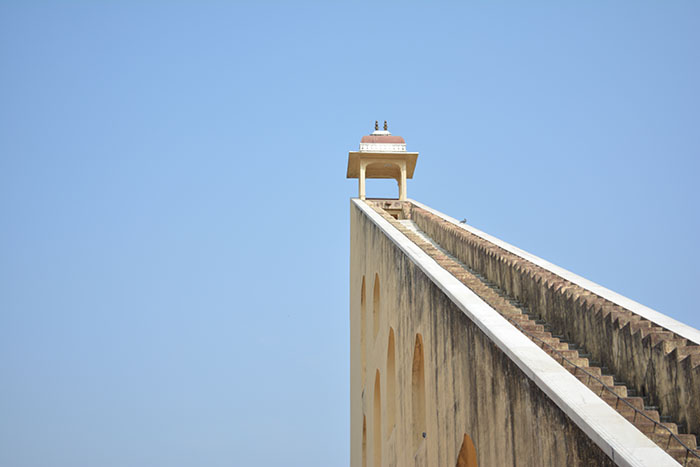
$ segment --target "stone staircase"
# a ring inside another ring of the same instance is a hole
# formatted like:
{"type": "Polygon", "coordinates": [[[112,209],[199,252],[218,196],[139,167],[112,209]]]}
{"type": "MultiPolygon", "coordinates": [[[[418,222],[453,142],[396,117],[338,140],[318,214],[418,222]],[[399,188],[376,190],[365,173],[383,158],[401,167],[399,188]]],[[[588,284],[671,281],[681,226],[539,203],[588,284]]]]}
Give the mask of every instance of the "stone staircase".
{"type": "MultiPolygon", "coordinates": [[[[520,256],[464,228],[410,202],[402,204],[401,218],[410,219],[431,238],[463,263],[493,282],[510,297],[517,299],[529,309],[532,314],[544,320],[569,340],[585,347],[601,365],[609,368],[639,394],[647,397],[650,405],[658,406],[660,411],[686,427],[689,432],[700,433],[700,340],[678,335],[633,311],[520,256]]],[[[658,248],[670,248],[667,244],[660,242],[658,248]]]]}
{"type": "Polygon", "coordinates": [[[659,413],[658,407],[647,405],[648,399],[636,395],[634,390],[618,379],[599,363],[592,361],[590,355],[576,343],[567,341],[562,334],[553,333],[552,327],[533,313],[528,308],[477,272],[468,267],[422,232],[412,220],[397,220],[379,206],[370,204],[378,213],[482,299],[501,314],[565,368],[683,466],[700,466],[700,452],[697,448],[696,435],[684,433],[685,429],[659,413]]]}

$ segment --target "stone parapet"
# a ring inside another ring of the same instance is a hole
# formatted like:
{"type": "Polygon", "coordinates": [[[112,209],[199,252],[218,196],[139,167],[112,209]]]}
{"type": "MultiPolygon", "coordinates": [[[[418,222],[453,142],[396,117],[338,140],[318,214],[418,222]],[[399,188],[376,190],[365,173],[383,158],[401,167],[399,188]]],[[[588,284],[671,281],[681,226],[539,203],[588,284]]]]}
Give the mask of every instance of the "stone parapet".
{"type": "Polygon", "coordinates": [[[660,326],[632,311],[458,226],[415,204],[404,203],[402,215],[411,219],[436,242],[468,266],[481,274],[521,302],[552,325],[553,330],[585,348],[594,360],[611,369],[640,395],[648,397],[648,402],[687,426],[691,433],[700,433],[700,346],[677,334],[660,326]]]}

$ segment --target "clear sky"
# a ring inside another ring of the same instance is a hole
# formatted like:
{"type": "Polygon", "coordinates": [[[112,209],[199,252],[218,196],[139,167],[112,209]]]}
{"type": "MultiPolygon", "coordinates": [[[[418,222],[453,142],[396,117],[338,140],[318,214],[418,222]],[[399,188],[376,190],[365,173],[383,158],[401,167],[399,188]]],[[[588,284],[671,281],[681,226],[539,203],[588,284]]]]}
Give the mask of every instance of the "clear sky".
{"type": "MultiPolygon", "coordinates": [[[[0,465],[16,467],[289,466],[344,466],[349,462],[349,198],[356,195],[357,181],[344,179],[348,154],[380,119],[421,155],[407,194],[416,199],[695,327],[700,327],[697,294],[700,276],[700,187],[700,3],[692,1],[482,2],[439,3],[169,2],[4,2],[0,3],[0,445],[0,465]]],[[[368,195],[396,195],[395,185],[368,183],[368,195]]]]}

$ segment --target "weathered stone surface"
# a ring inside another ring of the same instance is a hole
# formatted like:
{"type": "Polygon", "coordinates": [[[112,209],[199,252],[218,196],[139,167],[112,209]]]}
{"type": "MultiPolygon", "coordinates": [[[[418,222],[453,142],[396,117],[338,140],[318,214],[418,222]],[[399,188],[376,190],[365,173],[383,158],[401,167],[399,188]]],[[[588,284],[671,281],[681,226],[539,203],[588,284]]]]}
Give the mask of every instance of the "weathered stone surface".
{"type": "MultiPolygon", "coordinates": [[[[410,465],[455,466],[465,432],[474,441],[479,465],[490,466],[615,465],[593,441],[550,399],[397,247],[365,216],[351,204],[351,282],[350,286],[351,356],[351,420],[352,466],[361,466],[364,454],[369,464],[380,444],[382,465],[410,465]],[[412,399],[416,334],[422,335],[424,357],[425,411],[425,437],[416,444],[413,431],[414,411],[412,399]],[[387,361],[390,329],[395,339],[395,371],[394,398],[387,395],[389,376],[387,361]],[[375,339],[372,328],[372,286],[376,274],[380,279],[379,329],[375,339]],[[381,383],[381,434],[374,433],[374,393],[377,373],[381,383]],[[396,403],[394,424],[389,427],[389,406],[396,403]],[[366,355],[365,366],[360,354],[363,348],[366,355]],[[362,439],[367,440],[363,455],[362,439]],[[364,287],[364,306],[362,296],[362,283],[364,287]]],[[[493,277],[503,268],[501,280],[523,286],[522,280],[505,261],[498,261],[499,253],[493,249],[482,248],[480,253],[468,252],[476,260],[489,262],[493,277]]],[[[524,287],[530,295],[538,290],[524,287]]]]}
{"type": "Polygon", "coordinates": [[[700,433],[700,357],[699,346],[693,345],[631,312],[505,250],[452,224],[417,206],[404,207],[404,212],[438,243],[467,265],[480,273],[529,307],[550,324],[556,332],[586,348],[594,359],[610,369],[640,394],[649,398],[649,403],[659,407],[661,411],[687,426],[691,433],[700,433]]]}

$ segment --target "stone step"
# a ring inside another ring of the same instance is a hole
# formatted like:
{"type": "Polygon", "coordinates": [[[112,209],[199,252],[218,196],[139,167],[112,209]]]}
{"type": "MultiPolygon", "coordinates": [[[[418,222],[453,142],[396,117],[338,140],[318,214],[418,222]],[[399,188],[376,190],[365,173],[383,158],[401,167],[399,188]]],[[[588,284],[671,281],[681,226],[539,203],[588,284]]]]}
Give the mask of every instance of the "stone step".
{"type": "Polygon", "coordinates": [[[589,365],[587,359],[581,359],[577,357],[575,353],[573,354],[567,355],[566,352],[573,352],[575,351],[563,350],[559,350],[555,351],[550,348],[545,348],[544,350],[566,369],[572,373],[576,373],[577,367],[588,367],[589,365]],[[562,359],[563,356],[566,359],[562,359]]]}
{"type": "Polygon", "coordinates": [[[613,376],[604,374],[602,374],[601,378],[600,378],[603,383],[604,384],[609,387],[614,387],[614,380],[613,376]]]}
{"type": "Polygon", "coordinates": [[[550,347],[556,350],[567,350],[566,344],[561,343],[558,339],[551,337],[549,338],[542,338],[543,341],[547,343],[550,347]]]}
{"type": "Polygon", "coordinates": [[[583,359],[575,357],[573,358],[568,358],[567,361],[560,362],[566,369],[574,374],[578,367],[584,368],[589,366],[589,363],[587,359],[583,359]]]}
{"type": "Polygon", "coordinates": [[[648,346],[649,344],[652,348],[658,344],[663,341],[667,340],[671,340],[674,338],[674,334],[672,332],[663,330],[660,327],[659,330],[655,330],[651,332],[646,336],[644,337],[644,341],[648,341],[648,346]]]}
{"type": "Polygon", "coordinates": [[[691,368],[695,368],[699,366],[700,366],[700,354],[694,354],[687,357],[687,360],[689,360],[689,364],[691,368]]]}
{"type": "Polygon", "coordinates": [[[670,455],[681,465],[687,466],[691,466],[700,465],[693,462],[688,454],[686,449],[681,447],[673,447],[665,450],[670,455]]]}
{"type": "MultiPolygon", "coordinates": [[[[610,403],[616,411],[625,417],[629,421],[634,424],[635,421],[642,423],[646,419],[638,415],[637,411],[633,410],[635,409],[621,401],[625,398],[621,398],[617,400],[610,403]]],[[[649,430],[650,434],[653,430],[653,422],[649,430]]]]}
{"type": "MultiPolygon", "coordinates": [[[[591,375],[596,378],[600,379],[602,376],[600,368],[593,366],[586,366],[574,372],[574,375],[578,377],[580,376],[587,380],[590,374],[591,375]]],[[[591,381],[595,381],[595,380],[591,378],[591,381]]]]}
{"type": "MultiPolygon", "coordinates": [[[[679,444],[678,441],[669,435],[658,439],[655,434],[653,439],[657,445],[663,449],[682,465],[695,465],[700,466],[700,462],[696,457],[689,453],[687,448],[679,444]]],[[[679,435],[680,441],[689,448],[692,453],[698,454],[697,448],[692,447],[695,443],[688,437],[692,435],[679,435]]]]}
{"type": "Polygon", "coordinates": [[[531,333],[533,336],[545,341],[549,343],[548,341],[554,342],[554,340],[551,336],[551,333],[544,330],[542,331],[535,331],[531,333]]]}
{"type": "Polygon", "coordinates": [[[659,422],[660,422],[660,416],[658,411],[656,410],[648,410],[646,407],[644,411],[645,415],[646,415],[654,420],[654,421],[659,422]]]}
{"type": "MultiPolygon", "coordinates": [[[[694,450],[697,449],[697,440],[695,436],[696,435],[688,434],[678,434],[677,436],[679,437],[681,442],[686,446],[694,450]]],[[[673,445],[678,443],[675,439],[671,441],[672,446],[673,445]]]]}
{"type": "Polygon", "coordinates": [[[675,348],[676,354],[678,360],[682,360],[686,358],[691,355],[700,355],[700,346],[696,345],[686,345],[686,346],[675,348]]]}
{"type": "Polygon", "coordinates": [[[628,397],[625,397],[625,401],[630,404],[636,409],[640,411],[644,411],[644,402],[642,398],[640,397],[629,397],[629,390],[628,393],[628,397]]]}
{"type": "Polygon", "coordinates": [[[558,352],[560,356],[562,356],[568,359],[574,359],[579,357],[577,356],[579,356],[577,351],[573,350],[565,349],[567,350],[561,350],[558,352]]]}
{"type": "Polygon", "coordinates": [[[626,416],[627,419],[632,423],[643,433],[648,437],[653,434],[656,427],[656,423],[652,420],[643,416],[641,413],[636,412],[635,415],[630,417],[626,416]]]}
{"type": "Polygon", "coordinates": [[[595,392],[601,395],[599,396],[610,405],[618,408],[622,407],[626,407],[626,405],[618,401],[618,399],[626,397],[626,388],[622,386],[614,386],[612,387],[608,386],[609,390],[597,391],[595,392]]]}
{"type": "MultiPolygon", "coordinates": [[[[669,429],[672,433],[677,434],[678,434],[678,428],[676,424],[671,422],[663,422],[660,424],[669,429]]],[[[655,432],[663,433],[667,433],[667,431],[657,427],[655,432]]]]}
{"type": "Polygon", "coordinates": [[[521,320],[520,319],[519,324],[522,328],[523,329],[528,331],[543,332],[544,330],[543,326],[535,324],[533,321],[529,320],[521,320]]]}

